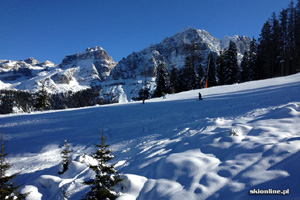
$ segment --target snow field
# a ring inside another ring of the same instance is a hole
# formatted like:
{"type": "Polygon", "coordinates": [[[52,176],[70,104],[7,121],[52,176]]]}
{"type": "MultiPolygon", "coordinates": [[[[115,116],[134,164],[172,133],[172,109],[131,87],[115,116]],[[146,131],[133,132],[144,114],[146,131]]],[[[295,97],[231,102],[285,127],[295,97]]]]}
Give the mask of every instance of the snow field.
{"type": "MultiPolygon", "coordinates": [[[[118,171],[122,172],[124,179],[115,189],[123,194],[119,199],[123,200],[144,199],[170,199],[174,200],[189,199],[254,199],[249,194],[249,189],[290,189],[290,195],[279,196],[280,199],[292,199],[300,196],[297,184],[299,180],[300,138],[299,124],[300,120],[300,73],[292,76],[273,79],[185,92],[173,95],[168,95],[166,99],[159,98],[146,101],[146,103],[136,102],[40,113],[11,115],[0,115],[0,130],[3,130],[9,154],[8,161],[13,164],[10,173],[23,171],[16,181],[24,184],[23,190],[32,192],[28,199],[62,199],[63,194],[70,199],[80,199],[89,189],[81,183],[94,175],[86,166],[93,161],[88,155],[95,151],[93,144],[99,142],[99,132],[103,124],[105,135],[115,157],[112,161],[118,171]],[[66,138],[73,149],[72,162],[68,171],[62,175],[57,174],[60,167],[60,150],[66,138]],[[198,101],[198,92],[202,93],[203,101],[198,101]],[[236,136],[231,135],[232,130],[236,131],[236,136]]],[[[254,196],[255,199],[269,199],[268,195],[254,196]]]]}

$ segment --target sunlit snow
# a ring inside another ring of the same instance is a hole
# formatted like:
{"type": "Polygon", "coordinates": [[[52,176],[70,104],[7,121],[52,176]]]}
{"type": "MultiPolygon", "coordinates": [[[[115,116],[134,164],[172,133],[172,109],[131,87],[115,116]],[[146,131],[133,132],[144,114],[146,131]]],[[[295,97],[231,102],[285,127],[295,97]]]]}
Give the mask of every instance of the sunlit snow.
{"type": "Polygon", "coordinates": [[[3,133],[9,155],[7,159],[13,166],[8,173],[21,172],[16,181],[24,186],[22,190],[26,192],[31,191],[27,199],[62,199],[63,194],[70,199],[81,199],[89,188],[81,183],[94,176],[94,172],[88,169],[88,164],[94,162],[89,155],[95,151],[93,144],[99,142],[102,125],[106,137],[115,158],[111,160],[111,164],[116,164],[116,169],[123,174],[124,181],[114,189],[122,194],[118,200],[153,199],[191,200],[212,199],[268,199],[272,198],[289,199],[297,199],[300,195],[298,187],[300,175],[299,169],[300,165],[300,73],[291,76],[191,91],[170,95],[165,99],[160,98],[147,100],[145,104],[134,102],[59,111],[39,112],[28,114],[0,115],[0,129],[3,133]],[[66,138],[72,147],[72,162],[64,175],[58,175],[61,160],[60,152],[66,138]],[[268,189],[289,190],[289,194],[283,196],[257,195],[249,196],[250,189],[268,189]],[[204,100],[197,100],[200,91],[204,100]],[[236,131],[236,136],[231,135],[232,130],[236,131]]]}

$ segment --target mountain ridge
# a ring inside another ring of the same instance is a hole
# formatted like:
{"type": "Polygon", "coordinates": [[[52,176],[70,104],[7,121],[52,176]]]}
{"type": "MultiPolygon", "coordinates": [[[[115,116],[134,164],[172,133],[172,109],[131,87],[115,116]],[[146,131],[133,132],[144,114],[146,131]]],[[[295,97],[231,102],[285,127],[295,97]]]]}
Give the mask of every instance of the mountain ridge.
{"type": "Polygon", "coordinates": [[[156,85],[155,80],[158,64],[164,62],[169,70],[173,68],[179,69],[183,67],[185,58],[191,54],[198,56],[199,60],[195,65],[201,65],[205,68],[209,53],[219,54],[220,51],[225,48],[228,41],[232,40],[238,44],[239,58],[241,59],[243,51],[249,47],[250,38],[243,36],[239,36],[225,37],[221,40],[215,38],[208,32],[204,30],[200,30],[190,27],[188,27],[178,33],[166,38],[159,43],[145,48],[138,52],[134,52],[121,60],[117,63],[113,59],[102,47],[87,48],[85,52],[78,53],[65,56],[61,63],[56,65],[49,61],[41,63],[33,58],[29,58],[23,61],[0,60],[0,89],[7,89],[26,90],[32,92],[36,92],[44,85],[48,92],[53,93],[72,91],[77,91],[93,87],[103,87],[103,95],[112,94],[116,94],[120,102],[129,101],[137,97],[139,89],[145,85],[149,86],[150,91],[154,90],[156,85]]]}

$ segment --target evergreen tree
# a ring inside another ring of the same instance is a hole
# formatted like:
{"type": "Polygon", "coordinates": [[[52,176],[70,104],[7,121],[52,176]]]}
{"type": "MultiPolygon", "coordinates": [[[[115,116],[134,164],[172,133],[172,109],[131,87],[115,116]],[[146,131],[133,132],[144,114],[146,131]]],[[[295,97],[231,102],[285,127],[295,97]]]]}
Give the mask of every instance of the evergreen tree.
{"type": "Polygon", "coordinates": [[[288,74],[291,74],[296,73],[296,69],[295,58],[296,54],[295,45],[295,20],[296,10],[294,6],[294,2],[292,0],[290,4],[289,3],[288,14],[288,22],[287,41],[287,58],[286,63],[287,61],[288,74]]]}
{"type": "Polygon", "coordinates": [[[288,25],[288,11],[287,9],[283,9],[280,13],[280,38],[279,42],[280,50],[280,64],[281,70],[280,72],[281,76],[288,75],[288,64],[287,60],[288,56],[287,51],[287,43],[288,25]]]}
{"type": "Polygon", "coordinates": [[[44,85],[43,85],[41,90],[39,91],[38,96],[36,101],[37,101],[35,106],[36,108],[37,109],[43,111],[43,110],[47,110],[51,108],[51,104],[49,96],[46,90],[44,85]]]}
{"type": "Polygon", "coordinates": [[[258,61],[257,65],[258,70],[256,72],[256,79],[270,78],[271,76],[271,70],[272,66],[271,61],[272,55],[271,32],[271,25],[268,19],[264,25],[261,31],[258,48],[258,61]]]}
{"type": "Polygon", "coordinates": [[[295,12],[295,73],[300,72],[300,0],[298,0],[296,5],[295,12]]]}
{"type": "Polygon", "coordinates": [[[179,72],[176,68],[172,68],[170,74],[170,92],[172,93],[176,93],[180,92],[180,87],[179,72]]]}
{"type": "Polygon", "coordinates": [[[245,51],[243,58],[241,62],[241,82],[243,82],[250,81],[251,79],[251,74],[252,74],[250,66],[250,62],[249,58],[248,53],[249,52],[245,51]]]}
{"type": "Polygon", "coordinates": [[[257,68],[257,43],[254,37],[253,38],[250,43],[249,58],[249,67],[250,69],[249,70],[250,72],[249,77],[250,75],[249,80],[255,80],[256,74],[260,72],[259,71],[257,68]]]}
{"type": "Polygon", "coordinates": [[[9,154],[5,153],[5,148],[3,140],[3,133],[2,131],[1,138],[1,143],[0,162],[0,199],[3,200],[4,200],[25,199],[28,194],[21,194],[17,191],[20,187],[21,186],[16,186],[13,181],[13,179],[19,174],[10,175],[12,176],[7,176],[7,171],[12,165],[7,162],[6,163],[5,157],[9,154]]]}
{"type": "Polygon", "coordinates": [[[228,50],[226,52],[225,50],[224,60],[225,66],[224,70],[225,76],[225,84],[233,84],[238,82],[238,78],[239,70],[237,59],[237,48],[235,43],[231,41],[230,41],[228,50]]]}
{"type": "Polygon", "coordinates": [[[207,77],[208,78],[207,83],[207,87],[217,86],[215,85],[217,85],[216,74],[216,60],[213,54],[211,52],[208,57],[208,62],[209,64],[207,68],[208,71],[206,71],[207,77]]]}
{"type": "Polygon", "coordinates": [[[169,91],[170,83],[170,79],[168,71],[166,67],[165,62],[164,64],[163,62],[159,64],[157,73],[156,82],[156,88],[153,95],[155,97],[161,97],[163,93],[168,93],[169,91]]]}
{"type": "Polygon", "coordinates": [[[225,83],[225,69],[224,52],[220,52],[220,54],[217,59],[217,71],[218,85],[224,85],[225,83]]]}
{"type": "Polygon", "coordinates": [[[0,114],[8,114],[13,112],[13,96],[8,94],[5,94],[1,97],[0,95],[0,114]]]}
{"type": "Polygon", "coordinates": [[[186,57],[185,62],[185,64],[182,70],[182,74],[180,76],[180,80],[183,82],[182,87],[182,91],[186,91],[194,89],[198,88],[197,87],[197,78],[196,73],[193,66],[192,61],[190,57],[186,57]]]}
{"type": "Polygon", "coordinates": [[[146,86],[144,86],[139,90],[138,95],[139,95],[137,99],[139,100],[143,100],[143,104],[145,100],[150,98],[150,89],[146,86]]]}
{"type": "Polygon", "coordinates": [[[110,199],[108,200],[116,199],[117,196],[111,191],[111,187],[122,181],[122,180],[119,173],[115,170],[113,165],[109,165],[108,162],[109,161],[115,157],[111,155],[111,151],[107,149],[110,146],[105,144],[105,140],[103,128],[102,127],[101,144],[95,144],[95,147],[99,149],[96,152],[92,154],[92,157],[99,163],[95,166],[90,164],[90,169],[92,169],[95,173],[95,178],[84,182],[84,184],[89,185],[91,185],[91,189],[87,194],[85,199],[92,200],[101,200],[110,199]]]}
{"type": "Polygon", "coordinates": [[[205,74],[203,68],[201,64],[198,65],[198,69],[197,72],[198,70],[197,77],[197,83],[196,88],[203,88],[205,80],[205,74]]]}
{"type": "Polygon", "coordinates": [[[64,172],[68,170],[68,168],[70,161],[69,155],[72,151],[70,150],[70,146],[68,144],[66,139],[65,142],[63,146],[62,147],[63,149],[61,153],[62,161],[62,170],[57,173],[61,174],[65,173],[64,172]]]}
{"type": "Polygon", "coordinates": [[[276,12],[273,12],[271,22],[271,45],[270,47],[272,51],[271,52],[271,61],[270,77],[279,76],[280,76],[281,71],[281,67],[280,63],[281,59],[280,52],[281,47],[280,45],[281,35],[281,31],[280,27],[279,22],[275,13],[276,12]]]}

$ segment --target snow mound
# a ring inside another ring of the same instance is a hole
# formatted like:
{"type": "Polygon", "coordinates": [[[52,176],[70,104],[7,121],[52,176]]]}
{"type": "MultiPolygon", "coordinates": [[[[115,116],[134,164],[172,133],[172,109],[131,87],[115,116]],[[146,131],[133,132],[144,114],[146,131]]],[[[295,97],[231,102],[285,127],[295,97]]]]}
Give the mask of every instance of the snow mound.
{"type": "Polygon", "coordinates": [[[41,200],[42,198],[42,193],[41,195],[38,191],[38,188],[34,187],[36,186],[28,185],[27,185],[19,192],[24,193],[29,193],[29,194],[26,198],[26,200],[41,200]]]}

